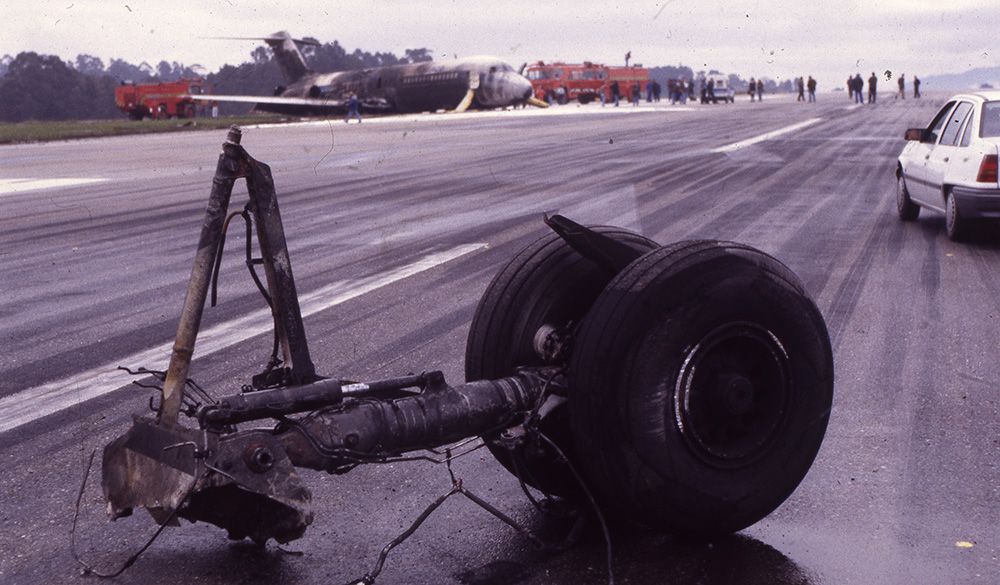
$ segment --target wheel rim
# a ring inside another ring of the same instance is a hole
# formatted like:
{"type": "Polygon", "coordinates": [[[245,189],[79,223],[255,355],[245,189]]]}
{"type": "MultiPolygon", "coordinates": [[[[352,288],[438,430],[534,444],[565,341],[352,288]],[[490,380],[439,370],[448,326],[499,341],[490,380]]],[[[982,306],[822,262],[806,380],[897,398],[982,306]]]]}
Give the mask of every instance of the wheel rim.
{"type": "Polygon", "coordinates": [[[687,352],[677,379],[677,390],[674,394],[674,424],[696,456],[704,462],[715,467],[730,468],[747,466],[766,452],[783,426],[792,387],[789,377],[788,356],[778,339],[769,331],[755,324],[740,322],[726,324],[713,330],[687,352]]]}

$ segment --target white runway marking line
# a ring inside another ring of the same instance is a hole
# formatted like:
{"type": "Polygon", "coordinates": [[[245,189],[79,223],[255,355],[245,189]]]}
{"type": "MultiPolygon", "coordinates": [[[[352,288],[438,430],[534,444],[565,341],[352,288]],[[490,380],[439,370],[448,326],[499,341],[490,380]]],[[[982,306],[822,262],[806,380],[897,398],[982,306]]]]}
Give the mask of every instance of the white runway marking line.
{"type": "MultiPolygon", "coordinates": [[[[0,399],[0,433],[114,391],[130,383],[132,377],[116,369],[119,365],[131,367],[165,368],[173,345],[172,341],[91,370],[60,380],[27,389],[0,399]]],[[[300,296],[301,316],[306,317],[463,256],[487,247],[487,243],[473,243],[430,254],[411,264],[382,273],[358,279],[337,282],[300,296]]],[[[195,347],[195,358],[206,356],[253,337],[271,331],[273,326],[270,309],[264,309],[201,331],[195,347]]]]}
{"type": "Polygon", "coordinates": [[[711,153],[730,153],[767,140],[813,125],[823,120],[822,118],[813,118],[797,123],[744,140],[710,150],[711,153]]]}
{"type": "Polygon", "coordinates": [[[0,195],[19,193],[29,191],[64,187],[85,185],[107,181],[109,179],[101,178],[51,178],[45,179],[23,178],[10,178],[6,179],[0,178],[0,195]]]}

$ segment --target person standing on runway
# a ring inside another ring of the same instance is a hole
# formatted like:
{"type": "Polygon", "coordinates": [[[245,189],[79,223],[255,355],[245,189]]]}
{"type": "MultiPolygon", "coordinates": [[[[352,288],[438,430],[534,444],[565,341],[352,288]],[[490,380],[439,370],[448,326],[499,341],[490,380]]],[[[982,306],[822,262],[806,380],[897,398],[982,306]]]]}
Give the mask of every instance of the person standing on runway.
{"type": "Polygon", "coordinates": [[[918,100],[921,96],[920,91],[920,86],[921,82],[918,77],[914,74],[912,85],[913,83],[913,97],[918,100]]]}
{"type": "Polygon", "coordinates": [[[901,74],[898,79],[898,86],[899,90],[898,97],[905,100],[905,74],[901,74]]]}
{"type": "Polygon", "coordinates": [[[764,84],[762,79],[758,79],[756,84],[757,94],[758,101],[763,101],[764,88],[764,84]]]}
{"type": "Polygon", "coordinates": [[[808,102],[813,103],[816,101],[815,93],[817,84],[816,80],[809,76],[807,83],[808,97],[808,102]]]}
{"type": "Polygon", "coordinates": [[[356,94],[351,92],[348,102],[348,112],[345,118],[345,123],[349,123],[349,120],[353,117],[357,118],[359,125],[362,121],[359,109],[359,102],[356,94]]]}
{"type": "Polygon", "coordinates": [[[755,78],[751,77],[749,81],[748,92],[750,97],[750,101],[753,102],[755,98],[756,88],[756,82],[755,78]]]}
{"type": "Polygon", "coordinates": [[[797,97],[797,101],[805,101],[805,96],[804,94],[805,90],[804,81],[801,76],[795,79],[798,94],[797,97]]]}
{"type": "Polygon", "coordinates": [[[877,95],[877,83],[878,79],[875,73],[873,71],[868,80],[868,103],[872,104],[876,103],[877,95]]]}

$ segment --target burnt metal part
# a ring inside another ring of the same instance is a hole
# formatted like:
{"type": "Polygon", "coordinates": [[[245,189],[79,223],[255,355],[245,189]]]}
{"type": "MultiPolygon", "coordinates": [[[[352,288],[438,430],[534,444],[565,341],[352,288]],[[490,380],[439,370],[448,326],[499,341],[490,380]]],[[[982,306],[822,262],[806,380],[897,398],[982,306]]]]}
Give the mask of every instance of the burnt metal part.
{"type": "Polygon", "coordinates": [[[310,358],[270,168],[249,156],[240,144],[241,132],[235,125],[230,130],[219,158],[193,267],[163,390],[163,398],[158,421],[165,426],[176,425],[189,368],[204,307],[223,236],[223,227],[235,181],[245,177],[251,202],[249,207],[254,216],[277,335],[283,349],[289,383],[302,384],[316,379],[314,366],[310,358]]]}
{"type": "Polygon", "coordinates": [[[234,126],[229,132],[222,154],[220,154],[196,254],[163,388],[163,398],[159,414],[159,422],[168,427],[176,424],[180,410],[183,393],[210,282],[211,273],[222,237],[222,228],[235,180],[242,175],[243,167],[239,153],[245,153],[239,145],[242,132],[234,126]]]}
{"type": "Polygon", "coordinates": [[[270,167],[251,158],[241,147],[239,153],[246,165],[246,178],[250,201],[250,210],[254,217],[261,256],[271,301],[276,333],[281,341],[288,376],[286,384],[303,384],[316,380],[315,370],[309,352],[284,232],[270,167]]]}
{"type": "Polygon", "coordinates": [[[166,428],[147,418],[137,418],[129,432],[105,447],[103,458],[103,488],[110,516],[114,519],[130,515],[134,507],[145,507],[159,525],[177,516],[192,521],[206,521],[228,530],[230,537],[238,539],[248,537],[258,542],[273,538],[279,542],[286,542],[300,537],[312,520],[311,495],[299,478],[283,449],[269,430],[252,430],[224,435],[180,427],[166,428]]]}
{"type": "Polygon", "coordinates": [[[452,387],[447,386],[439,374],[420,395],[394,400],[356,400],[317,411],[299,420],[280,424],[278,438],[294,465],[333,472],[345,467],[417,450],[443,446],[458,440],[498,431],[518,423],[534,406],[551,376],[527,371],[518,375],[496,380],[483,380],[452,387]]]}
{"type": "MultiPolygon", "coordinates": [[[[272,538],[282,543],[300,537],[312,520],[311,497],[293,467],[305,467],[332,472],[367,461],[377,461],[403,453],[442,446],[463,438],[477,436],[516,424],[529,413],[552,378],[532,371],[506,378],[448,387],[439,371],[365,386],[386,389],[423,384],[424,393],[396,400],[358,399],[315,412],[297,421],[287,419],[274,430],[256,429],[228,433],[161,426],[150,420],[138,417],[127,434],[105,447],[103,488],[112,519],[129,515],[134,507],[145,507],[159,524],[175,517],[212,523],[227,530],[231,538],[250,538],[260,543],[272,538]]],[[[262,391],[242,396],[251,400],[276,391],[262,391]]]]}
{"type": "Polygon", "coordinates": [[[283,387],[238,394],[220,399],[217,403],[209,404],[199,410],[198,419],[202,426],[218,428],[227,425],[309,411],[339,403],[346,396],[381,396],[391,392],[408,388],[425,388],[435,375],[440,376],[439,371],[423,374],[367,383],[346,382],[340,380],[326,379],[300,386],[283,387]]]}
{"type": "Polygon", "coordinates": [[[221,436],[216,450],[206,458],[206,467],[210,472],[204,476],[178,515],[192,521],[205,521],[226,529],[231,539],[249,538],[261,544],[272,538],[282,544],[301,537],[313,518],[310,493],[294,470],[293,465],[271,431],[257,429],[221,436]]]}
{"type": "Polygon", "coordinates": [[[144,507],[160,525],[180,507],[205,471],[204,455],[216,437],[200,431],[177,426],[168,428],[144,418],[136,418],[128,432],[104,447],[102,464],[103,472],[102,486],[109,516],[113,519],[131,515],[133,508],[144,507]]]}
{"type": "Polygon", "coordinates": [[[611,276],[616,275],[643,253],[632,246],[601,233],[581,225],[561,215],[554,215],[545,219],[545,223],[576,251],[602,268],[611,276]]]}

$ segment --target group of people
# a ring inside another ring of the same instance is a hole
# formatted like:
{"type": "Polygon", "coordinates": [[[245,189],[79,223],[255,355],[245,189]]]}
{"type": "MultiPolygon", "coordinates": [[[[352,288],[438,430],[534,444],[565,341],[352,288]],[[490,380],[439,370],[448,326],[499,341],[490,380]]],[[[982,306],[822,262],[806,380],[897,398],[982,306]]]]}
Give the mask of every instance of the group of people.
{"type": "MultiPolygon", "coordinates": [[[[865,83],[859,72],[854,76],[848,78],[847,83],[849,98],[854,102],[860,104],[866,103],[862,94],[864,89],[865,83]]],[[[878,76],[873,71],[867,81],[868,90],[867,95],[867,104],[875,104],[877,101],[878,87],[878,76]]],[[[905,99],[906,95],[906,85],[905,74],[900,74],[897,79],[898,91],[895,97],[898,99],[905,99]]],[[[913,78],[913,97],[918,99],[921,97],[920,90],[921,80],[915,76],[913,78]]],[[[890,74],[887,71],[887,79],[890,74]]]]}
{"type": "Polygon", "coordinates": [[[817,83],[815,79],[809,76],[807,81],[801,76],[795,79],[795,83],[797,90],[797,101],[802,101],[815,102],[816,100],[815,94],[817,83]],[[808,98],[805,96],[808,90],[808,98]]]}
{"type": "MultiPolygon", "coordinates": [[[[622,95],[621,86],[617,80],[613,80],[609,85],[602,85],[598,92],[602,107],[606,104],[606,88],[610,91],[611,101],[615,107],[619,106],[622,95]]],[[[651,81],[646,84],[647,102],[660,101],[662,91],[662,87],[657,81],[651,81]]],[[[638,106],[642,97],[642,86],[639,81],[635,81],[629,88],[630,92],[631,102],[633,106],[638,106]]]]}
{"type": "MultiPolygon", "coordinates": [[[[897,81],[898,87],[899,88],[897,96],[900,99],[905,99],[905,74],[900,74],[897,81]]],[[[919,78],[914,75],[912,83],[913,87],[913,97],[918,100],[921,96],[920,89],[921,82],[919,78]]]]}
{"type": "Polygon", "coordinates": [[[762,102],[765,88],[763,80],[751,77],[748,84],[748,93],[751,102],[756,100],[762,102]]]}
{"type": "Polygon", "coordinates": [[[693,83],[682,78],[668,80],[668,91],[671,105],[676,103],[686,104],[688,99],[694,99],[694,90],[693,83]]]}

